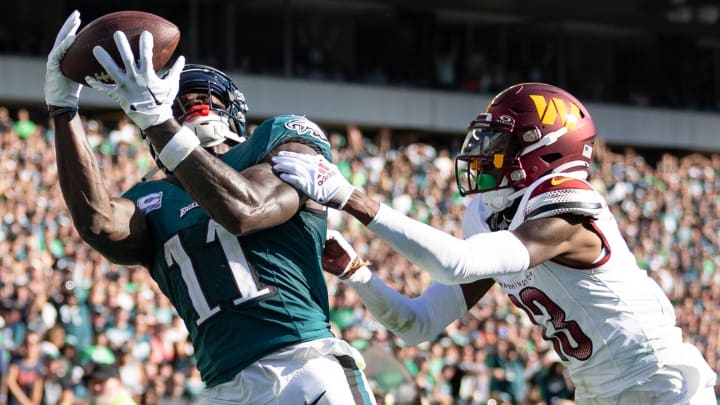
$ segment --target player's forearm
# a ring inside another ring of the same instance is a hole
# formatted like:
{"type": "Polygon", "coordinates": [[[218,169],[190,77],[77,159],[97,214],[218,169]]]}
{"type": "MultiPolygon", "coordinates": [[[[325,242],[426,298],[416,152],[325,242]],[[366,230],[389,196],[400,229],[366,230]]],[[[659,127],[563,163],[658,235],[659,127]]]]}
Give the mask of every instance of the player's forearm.
{"type": "Polygon", "coordinates": [[[433,339],[439,335],[449,324],[464,314],[467,310],[467,305],[460,287],[434,283],[417,298],[408,298],[388,286],[365,267],[345,282],[355,289],[365,306],[373,316],[389,330],[401,338],[407,343],[412,345],[433,339]],[[368,274],[357,274],[364,271],[368,274]]]}
{"type": "Polygon", "coordinates": [[[62,194],[77,230],[82,239],[114,263],[125,264],[147,264],[148,245],[145,240],[147,235],[144,219],[132,201],[111,197],[104,184],[98,165],[91,147],[88,142],[79,117],[71,118],[69,114],[64,114],[54,118],[56,159],[59,182],[62,194]]]}
{"type": "Polygon", "coordinates": [[[414,264],[429,272],[436,280],[448,284],[461,284],[505,274],[515,273],[527,269],[530,261],[529,253],[521,241],[510,232],[503,231],[479,234],[463,240],[401,214],[386,205],[381,205],[371,222],[367,224],[367,228],[375,233],[414,264]]]}
{"type": "Polygon", "coordinates": [[[102,179],[98,165],[91,147],[86,137],[80,118],[75,114],[62,114],[54,117],[56,159],[60,188],[76,227],[82,236],[91,233],[97,234],[107,227],[107,223],[111,221],[112,215],[111,201],[102,179]]]}
{"type": "MultiPolygon", "coordinates": [[[[276,205],[273,200],[268,200],[266,194],[258,188],[258,182],[240,173],[198,145],[192,152],[175,167],[173,173],[188,193],[208,214],[212,218],[230,232],[236,234],[243,234],[258,230],[258,220],[263,219],[265,228],[268,223],[272,223],[273,210],[276,205]]],[[[170,120],[160,125],[148,128],[146,134],[156,151],[161,151],[181,127],[175,120],[170,120]]],[[[288,220],[286,216],[281,220],[288,220]]]]}

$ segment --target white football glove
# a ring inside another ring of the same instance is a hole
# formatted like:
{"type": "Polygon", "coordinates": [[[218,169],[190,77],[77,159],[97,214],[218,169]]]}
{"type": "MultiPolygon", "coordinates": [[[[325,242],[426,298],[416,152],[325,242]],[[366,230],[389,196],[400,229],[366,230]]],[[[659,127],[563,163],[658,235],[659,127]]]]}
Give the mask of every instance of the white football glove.
{"type": "Polygon", "coordinates": [[[93,50],[94,56],[113,80],[113,84],[105,84],[89,76],[85,79],[90,86],[118,102],[130,119],[143,131],[152,126],[160,124],[173,118],[172,105],[179,89],[179,77],[185,63],[184,56],[179,57],[164,78],[159,78],[154,70],[152,62],[153,52],[153,39],[152,34],[146,31],[142,32],[139,41],[139,62],[136,66],[133,53],[126,36],[123,31],[116,31],[113,36],[124,65],[124,71],[116,63],[107,51],[100,46],[96,46],[93,50]]]}
{"type": "Polygon", "coordinates": [[[321,260],[323,269],[327,272],[333,274],[343,280],[348,278],[361,268],[368,265],[368,263],[359,258],[352,246],[344,239],[340,232],[333,230],[327,230],[327,237],[321,260]]]}
{"type": "Polygon", "coordinates": [[[349,199],[355,188],[348,182],[336,166],[321,155],[310,155],[285,151],[281,151],[272,158],[273,170],[282,180],[292,185],[312,199],[322,204],[333,208],[342,209],[349,199]]]}
{"type": "Polygon", "coordinates": [[[75,41],[77,31],[81,23],[79,11],[74,10],[66,20],[57,35],[53,47],[48,56],[44,88],[45,100],[48,106],[68,107],[77,108],[82,85],[71,80],[62,74],[60,67],[60,62],[73,42],[75,41]]]}

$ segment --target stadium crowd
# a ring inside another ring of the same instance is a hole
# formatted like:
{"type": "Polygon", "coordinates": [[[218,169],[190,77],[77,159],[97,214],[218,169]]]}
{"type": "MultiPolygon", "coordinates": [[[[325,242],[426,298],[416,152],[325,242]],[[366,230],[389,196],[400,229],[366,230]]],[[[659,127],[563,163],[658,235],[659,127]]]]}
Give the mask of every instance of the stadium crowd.
{"type": "MultiPolygon", "coordinates": [[[[0,106],[0,375],[0,403],[59,404],[62,391],[72,392],[72,403],[83,403],[90,398],[90,381],[108,378],[108,373],[94,375],[98,364],[107,364],[138,404],[192,404],[203,387],[182,322],[144,268],[112,265],[78,238],[59,191],[53,151],[53,130],[47,123],[34,123],[22,108],[14,112],[0,106]],[[37,401],[16,401],[24,395],[37,401]]],[[[559,404],[572,398],[573,388],[551,346],[496,287],[462,320],[454,323],[437,340],[410,347],[387,331],[365,311],[355,292],[328,276],[332,321],[336,333],[364,352],[379,404],[559,404]]],[[[592,183],[606,195],[633,252],[673,301],[686,338],[699,347],[714,370],[718,370],[720,340],[720,154],[662,154],[655,165],[631,148],[617,152],[600,143],[596,148],[592,183]]],[[[329,132],[335,159],[353,183],[399,210],[460,237],[464,201],[456,192],[452,159],[461,137],[399,143],[387,129],[365,133],[349,124],[346,131],[329,132]]],[[[112,193],[121,194],[154,165],[136,128],[123,119],[111,126],[99,120],[85,119],[85,125],[112,193]]],[[[408,263],[347,216],[330,209],[329,227],[341,230],[364,258],[385,258],[372,263],[372,267],[388,284],[407,295],[417,294],[432,281],[427,273],[408,263]]]]}

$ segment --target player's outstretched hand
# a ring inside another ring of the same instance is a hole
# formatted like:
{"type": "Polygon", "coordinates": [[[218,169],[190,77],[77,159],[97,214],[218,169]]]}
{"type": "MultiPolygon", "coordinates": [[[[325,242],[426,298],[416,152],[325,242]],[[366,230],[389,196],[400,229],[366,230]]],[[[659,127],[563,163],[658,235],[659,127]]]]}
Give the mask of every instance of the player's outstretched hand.
{"type": "Polygon", "coordinates": [[[75,40],[77,31],[81,23],[79,12],[75,9],[66,20],[57,35],[53,47],[48,56],[46,67],[46,73],[44,87],[45,102],[49,106],[77,108],[82,85],[71,80],[62,74],[60,67],[60,63],[69,48],[75,40]]]}
{"type": "Polygon", "coordinates": [[[367,265],[368,263],[359,258],[356,252],[338,231],[332,230],[327,230],[327,237],[321,260],[323,269],[327,272],[336,275],[342,279],[346,279],[352,275],[356,271],[362,267],[367,265]]]}
{"type": "Polygon", "coordinates": [[[303,154],[287,151],[281,151],[272,158],[273,171],[284,181],[292,185],[312,199],[322,204],[333,208],[342,209],[347,202],[355,188],[347,181],[337,167],[320,155],[313,155],[303,154]]]}
{"type": "Polygon", "coordinates": [[[93,88],[117,101],[125,112],[141,130],[160,124],[172,118],[172,105],[179,89],[179,77],[185,63],[185,58],[181,55],[163,78],[158,77],[153,67],[152,61],[153,53],[153,38],[150,32],[145,31],[140,35],[139,44],[139,60],[137,66],[133,53],[126,36],[123,31],[116,31],[113,36],[114,40],[123,62],[124,68],[119,67],[108,52],[100,46],[96,46],[93,50],[94,56],[113,80],[113,84],[105,84],[91,77],[86,77],[86,82],[93,88]]]}

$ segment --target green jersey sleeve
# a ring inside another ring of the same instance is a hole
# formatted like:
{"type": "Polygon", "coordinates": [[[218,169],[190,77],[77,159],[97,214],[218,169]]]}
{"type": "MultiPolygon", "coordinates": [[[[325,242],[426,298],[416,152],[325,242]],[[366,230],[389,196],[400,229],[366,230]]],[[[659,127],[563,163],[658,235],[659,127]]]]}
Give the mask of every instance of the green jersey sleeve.
{"type": "Polygon", "coordinates": [[[263,161],[271,151],[281,144],[292,142],[299,142],[313,147],[327,159],[332,161],[332,156],[329,142],[325,134],[317,124],[305,117],[293,115],[281,115],[262,122],[253,132],[246,142],[238,145],[222,157],[223,161],[238,170],[257,164],[263,161]]]}

